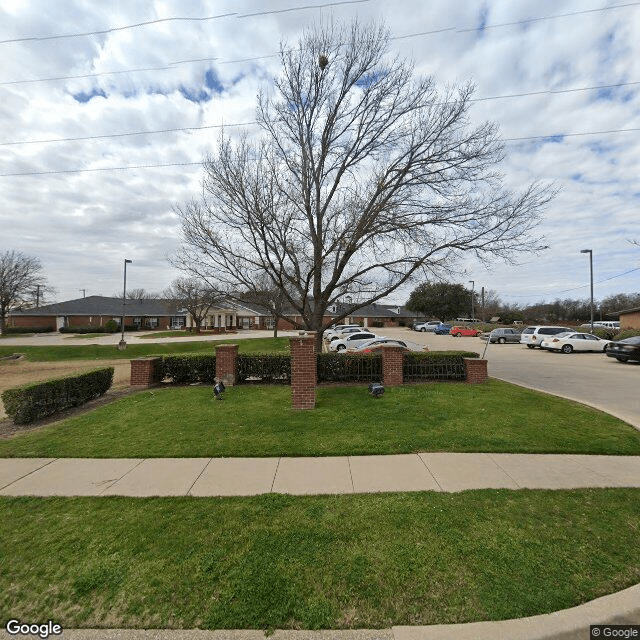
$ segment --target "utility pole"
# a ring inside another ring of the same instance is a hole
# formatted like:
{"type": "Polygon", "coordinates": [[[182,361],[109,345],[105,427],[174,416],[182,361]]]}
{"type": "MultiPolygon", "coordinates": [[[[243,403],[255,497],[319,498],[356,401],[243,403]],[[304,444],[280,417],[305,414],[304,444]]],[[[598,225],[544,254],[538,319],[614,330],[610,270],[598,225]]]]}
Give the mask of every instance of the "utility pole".
{"type": "Polygon", "coordinates": [[[482,307],[481,318],[484,323],[485,321],[485,288],[486,287],[482,286],[481,293],[481,301],[482,307]]]}
{"type": "Polygon", "coordinates": [[[474,288],[475,284],[473,280],[468,281],[472,284],[471,295],[471,319],[474,319],[474,288]]]}
{"type": "Polygon", "coordinates": [[[593,333],[594,317],[593,292],[593,268],[592,253],[593,253],[591,249],[585,249],[580,251],[580,253],[589,253],[590,279],[590,332],[593,333]]]}
{"type": "Polygon", "coordinates": [[[132,260],[124,259],[124,271],[123,294],[122,310],[121,327],[121,341],[119,342],[118,349],[122,350],[126,349],[126,343],[124,338],[125,326],[125,316],[126,294],[126,272],[127,264],[132,263],[132,260]]]}
{"type": "Polygon", "coordinates": [[[39,306],[40,293],[40,289],[41,285],[39,284],[37,285],[36,286],[36,308],[40,307],[39,306]]]}

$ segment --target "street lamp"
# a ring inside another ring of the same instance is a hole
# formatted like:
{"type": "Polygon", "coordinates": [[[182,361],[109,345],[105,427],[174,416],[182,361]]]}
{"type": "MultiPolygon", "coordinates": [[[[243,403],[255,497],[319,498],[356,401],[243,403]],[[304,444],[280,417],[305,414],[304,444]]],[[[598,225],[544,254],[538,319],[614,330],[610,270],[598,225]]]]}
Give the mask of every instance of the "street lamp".
{"type": "Polygon", "coordinates": [[[590,277],[590,331],[593,332],[594,317],[593,294],[593,273],[592,250],[590,249],[585,249],[580,251],[580,253],[589,253],[590,277]]]}
{"type": "Polygon", "coordinates": [[[122,309],[121,330],[121,340],[119,343],[118,348],[123,351],[126,347],[126,343],[124,339],[125,323],[125,316],[126,294],[126,276],[127,264],[132,263],[132,260],[124,259],[124,272],[123,295],[122,309]]]}
{"type": "Polygon", "coordinates": [[[473,280],[469,280],[468,283],[469,281],[472,285],[471,300],[471,317],[472,321],[475,318],[474,313],[474,286],[475,284],[473,280]]]}

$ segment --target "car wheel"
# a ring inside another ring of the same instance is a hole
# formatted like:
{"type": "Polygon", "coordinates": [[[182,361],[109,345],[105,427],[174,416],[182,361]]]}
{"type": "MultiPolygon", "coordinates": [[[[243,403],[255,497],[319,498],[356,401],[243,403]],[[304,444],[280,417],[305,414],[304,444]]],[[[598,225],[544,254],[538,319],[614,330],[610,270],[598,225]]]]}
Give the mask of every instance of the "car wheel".
{"type": "Polygon", "coordinates": [[[506,340],[504,337],[502,337],[498,339],[498,343],[503,344],[507,341],[506,340]]]}
{"type": "Polygon", "coordinates": [[[336,349],[336,351],[341,351],[346,350],[346,346],[344,345],[338,345],[336,349]]]}
{"type": "Polygon", "coordinates": [[[566,344],[562,346],[561,351],[566,354],[568,354],[572,353],[573,349],[573,348],[570,344],[566,344]]]}
{"type": "Polygon", "coordinates": [[[624,363],[628,361],[628,357],[626,356],[615,356],[617,360],[624,363]]]}
{"type": "Polygon", "coordinates": [[[527,344],[527,346],[529,349],[533,349],[535,348],[534,345],[530,344],[527,344]]]}
{"type": "Polygon", "coordinates": [[[426,327],[425,329],[424,327],[419,330],[422,332],[426,332],[426,327]]]}
{"type": "Polygon", "coordinates": [[[453,335],[456,337],[461,337],[462,334],[459,332],[453,335]]]}

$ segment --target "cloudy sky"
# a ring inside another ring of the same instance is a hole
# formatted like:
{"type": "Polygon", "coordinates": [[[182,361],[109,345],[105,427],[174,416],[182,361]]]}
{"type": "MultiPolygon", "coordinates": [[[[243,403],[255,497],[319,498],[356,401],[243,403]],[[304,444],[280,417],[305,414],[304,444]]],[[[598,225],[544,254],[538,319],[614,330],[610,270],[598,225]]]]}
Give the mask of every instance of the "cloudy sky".
{"type": "MultiPolygon", "coordinates": [[[[166,261],[181,242],[174,206],[198,195],[202,172],[200,162],[216,141],[220,125],[251,123],[255,118],[256,93],[278,73],[279,42],[294,42],[303,27],[316,20],[383,19],[394,35],[392,46],[415,63],[417,73],[434,76],[439,84],[475,82],[474,119],[497,121],[509,155],[502,168],[507,186],[518,187],[536,179],[555,181],[562,191],[545,213],[540,229],[550,247],[541,255],[524,257],[517,266],[494,263],[489,270],[470,259],[461,266],[460,280],[495,290],[504,301],[527,303],[589,296],[588,256],[579,251],[592,248],[596,300],[617,292],[640,292],[640,247],[629,242],[640,237],[640,2],[581,0],[401,0],[365,0],[325,3],[302,0],[187,0],[148,0],[141,2],[86,0],[0,0],[0,251],[15,249],[40,258],[59,301],[90,295],[109,295],[121,289],[123,259],[133,260],[127,271],[128,287],[160,291],[179,275],[166,261]]],[[[392,301],[405,302],[406,291],[392,301]]]]}

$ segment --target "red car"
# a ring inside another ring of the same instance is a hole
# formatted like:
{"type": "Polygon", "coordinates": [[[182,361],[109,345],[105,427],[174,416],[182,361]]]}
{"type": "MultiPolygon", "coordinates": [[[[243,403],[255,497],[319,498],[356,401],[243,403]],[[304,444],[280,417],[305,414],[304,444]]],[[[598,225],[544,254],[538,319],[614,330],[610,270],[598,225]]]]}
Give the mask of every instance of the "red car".
{"type": "Polygon", "coordinates": [[[478,329],[461,326],[453,326],[450,331],[450,335],[457,337],[464,336],[476,337],[480,332],[478,329]]]}

